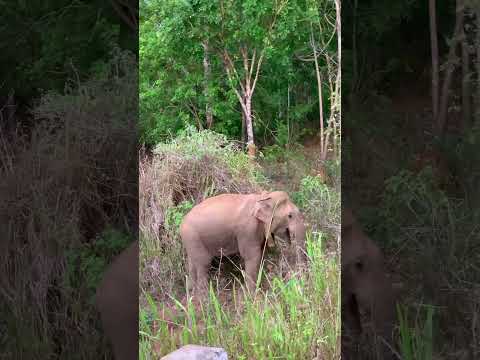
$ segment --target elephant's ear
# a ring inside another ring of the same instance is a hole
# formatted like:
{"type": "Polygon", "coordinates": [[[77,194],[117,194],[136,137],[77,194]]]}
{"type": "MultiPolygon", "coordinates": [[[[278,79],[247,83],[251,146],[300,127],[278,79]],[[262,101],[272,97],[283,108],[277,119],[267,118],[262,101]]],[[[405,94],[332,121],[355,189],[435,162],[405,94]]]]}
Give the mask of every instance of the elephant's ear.
{"type": "Polygon", "coordinates": [[[342,221],[341,225],[342,229],[348,229],[352,227],[355,222],[355,218],[354,217],[351,209],[349,208],[346,208],[342,209],[342,217],[341,221],[342,221]]]}
{"type": "Polygon", "coordinates": [[[252,215],[260,221],[265,224],[265,238],[269,247],[273,247],[274,243],[270,228],[272,219],[273,212],[273,208],[271,202],[271,197],[267,194],[263,194],[262,198],[256,202],[252,211],[252,215]]]}
{"type": "Polygon", "coordinates": [[[271,220],[273,208],[270,200],[271,198],[267,196],[265,196],[256,202],[252,211],[252,215],[259,220],[266,224],[270,222],[271,220]]]}

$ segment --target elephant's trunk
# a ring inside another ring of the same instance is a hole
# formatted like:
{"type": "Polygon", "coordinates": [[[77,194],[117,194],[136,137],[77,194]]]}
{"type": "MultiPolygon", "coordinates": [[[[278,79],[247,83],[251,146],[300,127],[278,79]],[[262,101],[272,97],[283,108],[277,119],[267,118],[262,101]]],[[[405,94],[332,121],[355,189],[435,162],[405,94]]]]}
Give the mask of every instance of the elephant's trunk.
{"type": "Polygon", "coordinates": [[[305,264],[307,259],[306,252],[306,229],[305,225],[303,221],[299,221],[294,225],[289,228],[292,243],[296,256],[296,263],[300,265],[305,264]]]}
{"type": "Polygon", "coordinates": [[[393,332],[395,321],[395,303],[390,282],[386,278],[381,281],[384,282],[383,286],[379,286],[378,289],[382,289],[381,293],[379,292],[378,296],[375,297],[376,301],[372,314],[372,319],[376,334],[383,339],[377,339],[377,351],[381,359],[393,359],[393,354],[391,349],[394,349],[393,336],[393,332]]]}

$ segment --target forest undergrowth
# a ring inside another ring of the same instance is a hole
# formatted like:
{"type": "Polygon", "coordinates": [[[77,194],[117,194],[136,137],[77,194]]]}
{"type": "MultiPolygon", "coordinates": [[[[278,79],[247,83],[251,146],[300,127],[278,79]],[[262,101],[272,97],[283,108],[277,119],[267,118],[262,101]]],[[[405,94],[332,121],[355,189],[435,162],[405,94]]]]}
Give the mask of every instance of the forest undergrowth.
{"type": "Polygon", "coordinates": [[[293,146],[288,150],[269,147],[263,149],[259,161],[254,163],[232,142],[212,131],[197,131],[191,128],[170,142],[157,145],[152,154],[143,156],[140,168],[140,222],[141,230],[140,253],[140,358],[145,359],[157,358],[189,343],[224,347],[230,356],[237,359],[266,359],[282,357],[286,359],[315,358],[338,359],[340,351],[340,334],[338,233],[340,221],[340,193],[334,184],[339,184],[340,163],[330,159],[327,167],[329,176],[326,184],[317,175],[314,159],[299,145],[293,146]],[[232,257],[231,261],[213,262],[210,273],[211,285],[208,301],[193,305],[185,290],[185,256],[177,230],[184,216],[195,204],[207,197],[223,193],[250,193],[262,190],[285,190],[304,213],[307,221],[307,249],[309,264],[307,270],[299,272],[289,264],[285,248],[280,245],[266,254],[262,264],[261,288],[255,299],[245,293],[240,258],[232,257]]]}
{"type": "Polygon", "coordinates": [[[2,181],[0,188],[0,219],[2,223],[2,260],[0,264],[2,283],[0,294],[0,310],[3,315],[0,324],[0,345],[2,358],[72,358],[81,359],[96,358],[100,354],[108,354],[108,345],[102,334],[98,313],[94,305],[96,288],[107,266],[137,235],[135,225],[137,202],[133,194],[137,194],[137,147],[135,139],[135,113],[137,106],[136,73],[129,70],[136,68],[133,53],[116,50],[105,64],[105,72],[82,82],[72,78],[66,85],[64,92],[49,91],[44,93],[32,110],[31,117],[36,121],[28,133],[17,134],[8,138],[0,132],[0,177],[2,181]]]}
{"type": "MultiPolygon", "coordinates": [[[[478,294],[478,274],[479,262],[478,252],[479,228],[478,196],[473,184],[478,184],[478,162],[472,162],[472,158],[478,159],[478,152],[474,151],[475,143],[466,139],[450,137],[442,145],[442,156],[449,171],[448,176],[438,168],[438,164],[425,162],[420,168],[415,167],[425,150],[432,146],[433,139],[418,139],[414,141],[403,141],[413,130],[409,127],[409,113],[394,110],[393,106],[398,99],[392,98],[382,110],[362,112],[360,108],[355,111],[355,117],[368,116],[371,124],[351,133],[355,135],[345,145],[345,164],[351,164],[342,180],[343,191],[357,210],[361,222],[369,235],[384,250],[400,308],[398,314],[399,326],[397,336],[401,357],[407,359],[472,359],[480,356],[480,346],[476,335],[478,331],[479,297],[470,294],[478,294]],[[353,147],[356,152],[356,163],[348,162],[353,147]],[[389,133],[396,133],[392,138],[384,137],[389,133]],[[472,174],[465,178],[460,174],[472,174]],[[369,172],[364,169],[376,169],[369,172]]],[[[428,113],[412,109],[416,116],[410,122],[422,127],[431,123],[428,113]]],[[[470,133],[469,137],[477,137],[478,133],[470,133]]]]}

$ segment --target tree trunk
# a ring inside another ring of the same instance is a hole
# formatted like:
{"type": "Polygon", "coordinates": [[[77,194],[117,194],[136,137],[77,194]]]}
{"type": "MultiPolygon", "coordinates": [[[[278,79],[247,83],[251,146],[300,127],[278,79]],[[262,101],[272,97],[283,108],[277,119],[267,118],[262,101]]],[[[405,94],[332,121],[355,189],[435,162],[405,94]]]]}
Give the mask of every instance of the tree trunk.
{"type": "MultiPolygon", "coordinates": [[[[341,63],[342,59],[341,52],[341,37],[342,33],[341,28],[341,0],[335,0],[336,12],[337,41],[337,52],[338,56],[337,65],[337,72],[335,86],[335,111],[338,115],[339,119],[341,119],[341,63]]],[[[341,131],[341,123],[339,129],[337,129],[336,118],[334,118],[334,151],[335,157],[337,157],[339,148],[337,145],[337,137],[341,131]]],[[[339,135],[338,139],[342,139],[339,135]]]]}
{"type": "Polygon", "coordinates": [[[253,122],[251,110],[251,96],[246,95],[245,98],[245,118],[247,138],[247,145],[248,155],[253,158],[256,156],[253,128],[253,122]]]}
{"type": "Polygon", "coordinates": [[[471,104],[472,96],[471,98],[470,79],[470,68],[469,47],[468,40],[464,29],[461,43],[462,45],[462,132],[470,128],[471,124],[471,104]]]}
{"type": "Polygon", "coordinates": [[[432,105],[433,119],[435,124],[439,123],[438,122],[438,117],[439,95],[439,60],[438,39],[437,35],[436,14],[436,0],[429,0],[429,7],[430,29],[431,49],[432,71],[432,105]]]}
{"type": "Polygon", "coordinates": [[[264,50],[261,51],[257,60],[257,49],[254,48],[251,58],[249,58],[249,50],[245,47],[241,47],[240,52],[242,56],[244,69],[244,78],[240,77],[232,60],[227,50],[223,49],[222,57],[229,82],[237,97],[241,106],[242,116],[242,142],[245,143],[245,134],[243,129],[245,129],[246,135],[248,155],[252,158],[254,158],[256,154],[256,149],[254,139],[252,109],[252,99],[263,60],[264,56],[264,50]],[[239,88],[233,84],[235,78],[238,80],[239,88]]]}
{"type": "Polygon", "coordinates": [[[242,123],[241,136],[241,140],[242,144],[245,144],[246,142],[246,116],[244,111],[242,107],[241,115],[242,113],[242,123]]]}
{"type": "Polygon", "coordinates": [[[475,43],[476,53],[476,66],[477,82],[477,86],[476,90],[477,94],[476,96],[475,113],[475,125],[480,124],[480,6],[477,6],[475,11],[476,13],[476,29],[477,27],[475,43]]]}
{"type": "Polygon", "coordinates": [[[456,14],[455,27],[451,44],[447,60],[446,72],[442,87],[442,91],[439,109],[439,116],[437,130],[437,134],[439,137],[443,136],[447,118],[449,98],[449,92],[455,68],[455,64],[456,50],[462,33],[464,12],[463,14],[464,6],[464,0],[457,0],[456,5],[456,14]]]}
{"type": "Polygon", "coordinates": [[[4,122],[0,124],[0,131],[3,127],[4,134],[14,134],[17,129],[17,123],[15,114],[17,108],[15,98],[15,94],[13,90],[11,90],[6,100],[5,104],[1,104],[2,108],[0,111],[1,120],[4,122]]]}
{"type": "Polygon", "coordinates": [[[328,133],[326,133],[324,128],[323,105],[322,86],[322,82],[320,70],[318,60],[318,56],[314,38],[313,33],[313,29],[311,32],[311,46],[313,50],[313,56],[314,60],[318,91],[319,110],[320,130],[320,143],[321,151],[320,156],[321,160],[326,160],[326,148],[328,133]]]}
{"type": "Polygon", "coordinates": [[[351,91],[350,96],[350,100],[352,100],[354,96],[354,92],[355,92],[358,79],[358,62],[357,39],[357,16],[358,0],[354,0],[353,17],[353,22],[352,24],[353,28],[352,33],[352,53],[353,71],[352,88],[349,90],[351,91]]]}
{"type": "Polygon", "coordinates": [[[206,101],[206,120],[207,128],[210,129],[213,124],[213,118],[212,105],[211,98],[209,92],[209,84],[211,80],[210,52],[208,40],[205,40],[202,44],[204,51],[203,65],[204,69],[204,94],[206,101]]]}
{"type": "Polygon", "coordinates": [[[290,84],[288,84],[287,87],[287,109],[286,113],[287,125],[287,148],[290,144],[290,137],[291,139],[290,130],[290,117],[289,119],[290,111],[290,84]]]}

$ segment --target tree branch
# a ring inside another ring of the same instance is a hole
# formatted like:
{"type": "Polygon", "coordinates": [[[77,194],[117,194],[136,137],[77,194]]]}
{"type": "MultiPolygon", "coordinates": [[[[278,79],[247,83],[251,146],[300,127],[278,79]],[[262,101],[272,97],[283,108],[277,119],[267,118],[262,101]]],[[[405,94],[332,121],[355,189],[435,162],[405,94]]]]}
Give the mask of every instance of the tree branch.
{"type": "MultiPolygon", "coordinates": [[[[233,70],[233,73],[239,84],[243,93],[245,93],[245,89],[239,76],[236,70],[236,68],[228,53],[228,52],[225,48],[223,54],[225,66],[227,70],[228,71],[232,72],[233,70]]],[[[233,76],[230,77],[233,79],[233,76]]]]}
{"type": "Polygon", "coordinates": [[[112,6],[116,12],[120,17],[127,25],[131,29],[136,32],[138,29],[138,20],[137,18],[138,10],[135,5],[132,5],[129,1],[115,0],[109,0],[112,6]],[[125,12],[124,7],[127,8],[128,14],[125,12]]]}
{"type": "MultiPolygon", "coordinates": [[[[262,50],[262,51],[259,58],[257,65],[256,72],[251,92],[253,93],[256,86],[257,81],[259,77],[259,74],[261,66],[263,61],[264,55],[264,50],[262,50]]],[[[253,63],[252,66],[253,68],[253,63]]]]}

